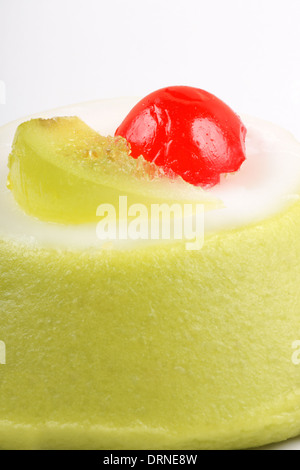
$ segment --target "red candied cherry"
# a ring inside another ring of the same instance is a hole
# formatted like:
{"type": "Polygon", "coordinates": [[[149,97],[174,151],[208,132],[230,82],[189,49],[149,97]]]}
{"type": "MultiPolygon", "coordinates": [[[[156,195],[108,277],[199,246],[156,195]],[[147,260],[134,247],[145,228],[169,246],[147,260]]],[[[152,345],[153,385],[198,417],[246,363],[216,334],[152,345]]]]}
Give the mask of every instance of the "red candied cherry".
{"type": "Polygon", "coordinates": [[[132,156],[137,159],[142,154],[146,160],[154,162],[165,170],[171,169],[175,174],[179,175],[187,182],[197,186],[207,187],[219,184],[221,174],[237,171],[245,159],[245,145],[246,129],[238,116],[223,102],[215,96],[201,89],[185,86],[176,86],[160,89],[150,94],[144,98],[130,111],[114,134],[124,137],[131,144],[132,156]]]}

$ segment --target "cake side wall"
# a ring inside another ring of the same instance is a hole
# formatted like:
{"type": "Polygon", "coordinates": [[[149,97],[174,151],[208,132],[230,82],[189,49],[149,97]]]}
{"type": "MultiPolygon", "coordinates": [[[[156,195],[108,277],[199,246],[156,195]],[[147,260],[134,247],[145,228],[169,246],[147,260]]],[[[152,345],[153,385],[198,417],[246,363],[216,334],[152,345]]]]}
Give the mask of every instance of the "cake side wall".
{"type": "Polygon", "coordinates": [[[281,429],[285,438],[297,431],[297,422],[292,420],[300,403],[300,369],[292,361],[292,343],[300,338],[300,300],[298,290],[300,278],[300,203],[279,216],[258,225],[210,237],[199,252],[187,252],[183,244],[124,251],[73,252],[36,250],[10,242],[0,241],[0,339],[6,344],[6,365],[0,365],[0,418],[12,424],[29,424],[34,436],[33,441],[50,439],[51,431],[43,433],[45,422],[51,423],[64,441],[61,423],[77,427],[79,422],[99,447],[109,437],[112,445],[120,446],[167,445],[210,447],[226,441],[230,448],[242,429],[246,430],[249,445],[266,442],[281,429]],[[253,422],[262,430],[264,415],[274,430],[257,434],[253,422]],[[273,420],[275,410],[282,420],[273,420]]]}

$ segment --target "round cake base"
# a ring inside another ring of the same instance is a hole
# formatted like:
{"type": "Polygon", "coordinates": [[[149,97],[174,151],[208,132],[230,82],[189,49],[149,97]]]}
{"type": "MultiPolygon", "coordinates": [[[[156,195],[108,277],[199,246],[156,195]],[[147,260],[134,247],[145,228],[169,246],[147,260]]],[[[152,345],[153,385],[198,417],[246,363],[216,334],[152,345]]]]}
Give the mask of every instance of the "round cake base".
{"type": "Polygon", "coordinates": [[[300,433],[300,366],[295,363],[293,346],[300,337],[300,202],[276,216],[257,224],[208,236],[201,251],[186,251],[184,241],[125,250],[58,250],[35,247],[5,239],[0,240],[0,290],[1,294],[0,339],[6,344],[6,364],[0,365],[0,447],[8,449],[15,448],[169,449],[229,449],[248,448],[288,438],[300,433]]]}

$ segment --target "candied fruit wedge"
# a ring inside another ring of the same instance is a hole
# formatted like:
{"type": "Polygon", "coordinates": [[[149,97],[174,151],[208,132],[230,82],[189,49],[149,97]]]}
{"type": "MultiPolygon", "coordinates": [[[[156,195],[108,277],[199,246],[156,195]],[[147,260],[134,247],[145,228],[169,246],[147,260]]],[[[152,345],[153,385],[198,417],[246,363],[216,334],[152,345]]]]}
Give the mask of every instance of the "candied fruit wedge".
{"type": "Polygon", "coordinates": [[[179,201],[183,203],[192,202],[201,202],[208,208],[214,207],[218,204],[207,191],[193,187],[171,172],[167,174],[153,163],[146,161],[141,155],[137,160],[130,156],[130,145],[123,137],[103,137],[77,117],[58,117],[50,119],[34,119],[23,123],[17,129],[9,159],[9,167],[8,186],[17,202],[26,213],[46,221],[75,224],[89,222],[97,220],[97,207],[101,204],[108,203],[117,206],[119,202],[119,196],[127,196],[129,204],[138,203],[148,204],[179,201]]]}

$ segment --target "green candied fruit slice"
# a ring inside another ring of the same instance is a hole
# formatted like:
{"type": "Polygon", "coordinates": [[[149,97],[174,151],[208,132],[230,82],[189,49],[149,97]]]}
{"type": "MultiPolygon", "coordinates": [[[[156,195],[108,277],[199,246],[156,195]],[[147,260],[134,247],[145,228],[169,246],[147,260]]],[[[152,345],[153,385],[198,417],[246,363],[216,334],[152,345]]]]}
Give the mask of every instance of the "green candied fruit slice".
{"type": "Polygon", "coordinates": [[[130,155],[130,147],[126,140],[120,137],[103,137],[77,117],[57,117],[50,119],[35,119],[22,123],[17,129],[8,163],[9,169],[8,186],[17,202],[26,213],[39,219],[53,222],[78,224],[97,220],[97,207],[101,204],[109,203],[118,206],[120,196],[128,196],[128,203],[142,203],[148,206],[151,202],[198,201],[204,203],[208,206],[215,204],[202,189],[193,187],[171,173],[167,175],[153,163],[149,163],[141,156],[134,160],[130,155]]]}

